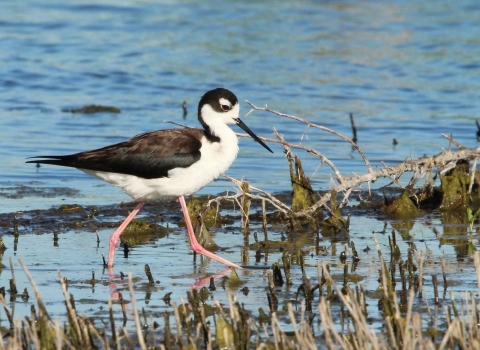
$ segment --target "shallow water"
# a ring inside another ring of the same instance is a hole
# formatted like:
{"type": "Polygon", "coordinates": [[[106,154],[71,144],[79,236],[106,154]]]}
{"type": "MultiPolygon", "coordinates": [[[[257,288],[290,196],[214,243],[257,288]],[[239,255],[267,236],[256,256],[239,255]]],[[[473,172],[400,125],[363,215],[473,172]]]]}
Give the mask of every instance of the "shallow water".
{"type": "MultiPolygon", "coordinates": [[[[351,136],[349,113],[354,113],[360,145],[374,165],[401,161],[409,156],[431,155],[449,146],[439,133],[452,133],[457,140],[468,147],[477,147],[474,121],[479,115],[480,28],[478,24],[480,7],[475,0],[455,2],[439,1],[433,7],[429,1],[405,3],[375,2],[268,2],[188,2],[152,1],[130,2],[106,1],[91,3],[80,1],[3,1],[0,17],[0,110],[2,114],[0,187],[39,181],[41,186],[62,186],[78,189],[79,193],[71,198],[90,204],[106,204],[129,200],[122,192],[73,169],[46,167],[38,169],[32,164],[23,164],[26,157],[47,154],[66,154],[122,141],[138,133],[171,126],[163,120],[183,122],[181,104],[187,101],[189,113],[186,123],[197,126],[195,110],[200,96],[211,87],[224,86],[235,92],[241,101],[247,100],[308,119],[351,136]],[[91,115],[63,113],[61,109],[79,107],[87,104],[113,105],[121,109],[121,114],[102,113],[91,115]],[[391,144],[394,137],[400,143],[395,147],[391,144]]],[[[275,144],[273,156],[250,140],[241,140],[240,156],[227,173],[233,177],[249,179],[253,184],[270,191],[285,191],[288,187],[282,149],[275,144]]],[[[365,166],[347,144],[326,133],[310,131],[303,143],[322,151],[346,174],[365,172],[365,166]]],[[[270,136],[273,126],[291,142],[299,141],[305,126],[258,111],[244,119],[258,135],[270,136]]],[[[0,212],[50,207],[55,201],[24,197],[14,201],[0,196],[0,212]]],[[[319,189],[329,187],[331,170],[325,167],[313,176],[319,189]]],[[[234,189],[229,182],[220,180],[203,189],[204,194],[234,189]]],[[[312,160],[306,165],[307,173],[313,174],[319,163],[312,160]]],[[[250,109],[242,101],[242,115],[250,109]]]]}
{"type": "MultiPolygon", "coordinates": [[[[77,313],[85,312],[99,327],[108,315],[108,297],[114,300],[114,317],[119,325],[123,318],[117,292],[122,292],[125,301],[130,302],[127,278],[121,278],[121,273],[132,273],[138,310],[144,309],[148,318],[152,317],[161,327],[155,332],[161,340],[163,336],[163,312],[173,313],[171,305],[162,299],[171,292],[171,303],[182,304],[188,290],[209,286],[209,276],[215,276],[216,291],[211,292],[206,304],[211,305],[215,299],[228,308],[228,300],[225,290],[230,291],[254,318],[259,317],[257,309],[262,308],[268,313],[266,294],[268,287],[267,269],[275,262],[281,262],[282,252],[275,249],[263,251],[260,259],[256,260],[256,249],[248,248],[248,243],[254,243],[254,232],[258,233],[259,241],[264,240],[260,222],[253,221],[250,235],[246,238],[240,229],[239,212],[228,209],[222,210],[222,215],[228,215],[235,220],[219,229],[212,230],[216,243],[225,248],[216,254],[247,267],[237,271],[242,283],[233,285],[222,282],[221,275],[230,275],[223,265],[209,259],[193,258],[184,229],[175,225],[179,218],[172,209],[176,203],[160,203],[156,208],[147,208],[141,217],[149,222],[159,215],[168,233],[133,248],[128,258],[123,258],[122,249],[118,247],[113,274],[102,268],[102,255],[108,252],[108,238],[116,221],[121,219],[118,209],[97,206],[99,214],[92,219],[87,219],[92,207],[73,212],[58,210],[26,212],[18,216],[18,241],[13,234],[13,228],[5,226],[12,222],[13,214],[0,215],[7,250],[0,258],[6,268],[0,270],[2,285],[7,286],[11,275],[8,258],[12,256],[18,290],[22,292],[26,287],[30,294],[30,300],[6,298],[16,317],[30,316],[30,304],[35,304],[32,288],[20,267],[19,258],[25,262],[41,293],[50,315],[62,319],[65,314],[65,305],[59,282],[58,269],[68,281],[68,291],[74,296],[77,313]],[[150,285],[144,271],[145,263],[150,266],[155,283],[150,285]],[[104,227],[98,230],[101,243],[97,243],[95,223],[104,227]],[[58,234],[58,241],[54,239],[52,226],[58,234]],[[250,290],[247,294],[242,291],[245,286],[250,290]],[[169,209],[157,210],[163,205],[169,209]]],[[[400,259],[407,260],[407,248],[415,248],[415,262],[418,267],[418,257],[421,251],[424,257],[423,278],[424,299],[415,298],[414,311],[418,312],[429,305],[438,324],[442,324],[445,318],[443,306],[448,305],[451,291],[457,301],[464,291],[477,290],[477,281],[471,256],[467,256],[462,248],[467,238],[467,225],[446,222],[445,217],[435,213],[421,216],[409,225],[405,221],[385,220],[373,212],[353,211],[349,239],[354,242],[360,257],[359,264],[352,264],[350,248],[346,265],[339,258],[347,241],[342,239],[302,234],[289,233],[281,229],[269,228],[269,239],[275,241],[305,242],[299,247],[304,253],[306,273],[314,286],[318,281],[317,262],[329,264],[331,273],[338,285],[343,286],[344,266],[353,278],[348,284],[353,289],[362,285],[366,292],[369,325],[379,333],[384,328],[382,315],[378,308],[378,280],[379,258],[372,238],[374,233],[384,257],[390,266],[388,237],[394,228],[397,232],[397,241],[402,253],[400,259]],[[435,308],[431,278],[434,274],[438,277],[440,306],[435,308]],[[448,289],[444,289],[441,275],[440,254],[445,259],[448,289]]],[[[297,298],[297,291],[303,280],[300,266],[292,265],[292,286],[283,285],[275,287],[280,303],[278,315],[285,331],[293,331],[292,326],[284,311],[286,301],[293,302],[295,310],[301,307],[302,295],[297,298]]],[[[333,315],[339,313],[337,326],[342,330],[350,321],[340,316],[340,303],[331,302],[333,315]]],[[[127,305],[127,329],[135,328],[131,306],[127,305]]],[[[318,322],[313,328],[319,343],[323,342],[318,322]]],[[[423,311],[425,327],[433,327],[428,314],[423,311]]],[[[397,292],[402,288],[397,267],[397,292]]],[[[0,325],[8,326],[7,320],[2,315],[0,325]]],[[[132,208],[131,204],[119,210],[125,212],[132,208]]],[[[474,235],[474,242],[478,247],[478,237],[474,235]]],[[[314,308],[318,301],[315,297],[314,308]]]]}
{"type": "MultiPolygon", "coordinates": [[[[195,108],[202,93],[219,85],[230,89],[240,98],[243,116],[250,110],[244,100],[304,118],[351,136],[349,113],[355,114],[359,143],[374,167],[400,162],[409,157],[435,154],[450,146],[440,133],[451,134],[466,147],[477,147],[475,119],[480,115],[480,6],[476,0],[450,1],[387,2],[383,1],[357,2],[264,2],[218,1],[208,2],[136,1],[66,2],[46,1],[3,1],[0,16],[0,143],[0,213],[45,209],[65,203],[78,203],[83,206],[112,204],[130,200],[122,191],[72,169],[24,164],[26,157],[47,154],[66,154],[119,142],[144,131],[170,127],[164,119],[196,126],[195,108]],[[87,104],[113,105],[121,109],[121,114],[103,113],[88,115],[61,112],[87,104]],[[188,104],[187,120],[182,120],[182,101],[188,104]],[[400,143],[392,146],[393,137],[400,143]]],[[[63,300],[57,280],[57,268],[71,281],[70,290],[88,313],[103,314],[110,292],[108,279],[100,264],[111,229],[100,229],[101,243],[97,250],[94,232],[62,229],[58,247],[53,247],[52,233],[20,228],[18,249],[13,253],[12,214],[0,226],[8,248],[2,262],[10,255],[24,260],[40,287],[53,314],[63,315],[63,300]],[[93,287],[89,283],[92,271],[101,282],[93,287]]],[[[128,260],[117,257],[115,272],[123,271],[144,277],[143,268],[148,261],[160,283],[148,305],[164,311],[163,294],[172,291],[172,300],[178,301],[195,281],[222,268],[218,263],[206,261],[193,266],[184,233],[181,229],[164,238],[136,249],[128,260]]],[[[247,179],[255,186],[273,192],[289,191],[290,185],[283,150],[272,144],[273,156],[251,140],[241,139],[239,157],[226,174],[247,179]]],[[[346,175],[366,172],[362,159],[346,143],[329,134],[311,130],[301,142],[322,152],[346,175]]],[[[440,217],[433,217],[429,226],[417,221],[407,241],[417,241],[423,251],[432,250],[432,261],[443,253],[453,272],[468,275],[473,269],[469,260],[458,261],[453,246],[440,244],[431,227],[441,227],[440,217]]],[[[258,135],[271,137],[273,126],[290,142],[300,141],[305,126],[264,112],[256,112],[243,119],[258,135]]],[[[383,219],[359,216],[352,220],[352,238],[360,251],[371,244],[371,231],[383,231],[383,219]]],[[[239,299],[254,308],[265,302],[265,270],[242,271],[241,277],[254,290],[247,298],[238,293],[239,299]]],[[[231,248],[221,255],[238,262],[243,239],[237,221],[230,230],[216,233],[217,244],[231,248]]],[[[332,171],[326,165],[317,171],[318,160],[303,154],[304,166],[317,189],[329,188],[332,171]]],[[[235,190],[230,182],[222,178],[200,191],[209,194],[235,190]]],[[[313,277],[317,258],[338,265],[338,257],[331,253],[325,257],[306,258],[313,277]]],[[[377,265],[377,256],[370,253],[361,265],[363,273],[377,265]]],[[[371,271],[363,282],[369,290],[376,288],[376,271],[371,271]]],[[[29,303],[16,302],[16,314],[29,313],[29,303]]],[[[476,288],[473,280],[464,279],[458,290],[476,288]]],[[[8,285],[9,272],[2,270],[0,285],[8,285]]],[[[27,287],[23,273],[17,273],[19,287],[27,287]]],[[[382,249],[388,249],[388,238],[378,235],[382,249]]],[[[268,266],[279,258],[279,252],[268,256],[268,266]]],[[[225,300],[223,293],[217,292],[214,297],[225,300]]],[[[387,181],[379,181],[374,186],[385,185],[387,181]]],[[[431,265],[437,274],[439,265],[431,265]]],[[[173,228],[178,219],[168,223],[173,228]]],[[[120,216],[106,220],[121,220],[120,216]]]]}

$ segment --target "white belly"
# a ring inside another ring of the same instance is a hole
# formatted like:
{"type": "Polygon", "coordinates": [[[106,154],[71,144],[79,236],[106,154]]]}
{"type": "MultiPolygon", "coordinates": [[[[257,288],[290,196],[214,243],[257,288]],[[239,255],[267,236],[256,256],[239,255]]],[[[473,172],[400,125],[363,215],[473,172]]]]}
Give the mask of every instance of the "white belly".
{"type": "Polygon", "coordinates": [[[238,151],[238,139],[230,128],[231,135],[225,135],[220,142],[209,143],[206,139],[202,139],[201,157],[198,161],[187,168],[175,168],[168,172],[168,177],[153,179],[146,179],[131,175],[80,169],[84,172],[121,188],[136,201],[153,200],[170,197],[178,197],[184,195],[191,195],[207,185],[227,170],[236,158],[238,151]]]}

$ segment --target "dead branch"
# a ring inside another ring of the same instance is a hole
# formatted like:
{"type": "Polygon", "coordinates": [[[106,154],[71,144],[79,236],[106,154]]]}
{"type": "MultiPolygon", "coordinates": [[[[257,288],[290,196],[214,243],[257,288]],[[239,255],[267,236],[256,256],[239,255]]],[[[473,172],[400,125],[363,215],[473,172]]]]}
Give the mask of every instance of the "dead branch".
{"type": "Polygon", "coordinates": [[[206,204],[207,207],[214,203],[219,203],[224,200],[233,201],[237,201],[239,197],[245,195],[251,199],[265,201],[269,203],[275,207],[279,211],[286,214],[292,211],[288,206],[278,199],[269,193],[253,186],[249,185],[251,190],[259,193],[263,195],[258,195],[250,193],[243,192],[241,188],[242,181],[231,177],[224,174],[224,176],[238,186],[237,193],[230,195],[220,196],[210,199],[206,204]]]}
{"type": "MultiPolygon", "coordinates": [[[[398,164],[391,166],[383,164],[383,168],[373,170],[368,160],[361,149],[350,139],[328,128],[310,122],[304,119],[275,111],[267,107],[260,108],[247,101],[252,109],[247,115],[256,110],[263,110],[284,117],[299,121],[307,125],[305,132],[310,128],[314,128],[332,133],[351,144],[361,155],[369,172],[363,175],[342,176],[334,163],[321,153],[311,148],[301,145],[288,142],[274,129],[274,134],[278,139],[260,137],[263,141],[282,145],[286,152],[287,157],[291,156],[291,149],[299,149],[320,158],[322,164],[326,164],[332,169],[339,184],[328,191],[311,207],[294,213],[290,207],[269,193],[256,187],[250,186],[251,191],[256,193],[243,193],[241,186],[242,181],[223,175],[238,186],[236,194],[216,197],[207,202],[208,206],[216,202],[218,206],[221,201],[226,200],[237,202],[240,196],[246,196],[253,200],[258,200],[269,203],[279,211],[285,214],[289,214],[296,218],[311,217],[320,207],[326,207],[327,202],[330,201],[333,193],[344,193],[340,207],[346,203],[353,189],[360,188],[364,184],[369,185],[380,178],[390,178],[392,182],[398,184],[398,180],[403,173],[414,172],[408,186],[412,187],[420,179],[426,176],[427,181],[421,188],[415,191],[417,193],[426,188],[433,185],[437,176],[428,179],[436,167],[440,175],[444,174],[455,167],[458,161],[469,161],[474,160],[474,170],[478,158],[480,158],[480,148],[474,149],[467,149],[454,140],[452,136],[441,135],[461,149],[457,151],[444,150],[440,153],[430,157],[425,157],[414,160],[406,160],[398,164]]],[[[244,134],[237,134],[238,137],[251,137],[244,134]]],[[[176,125],[185,126],[174,122],[169,122],[176,125]]]]}
{"type": "MultiPolygon", "coordinates": [[[[258,137],[263,141],[270,143],[274,143],[279,144],[283,146],[287,146],[290,148],[298,149],[302,150],[319,158],[320,158],[322,166],[324,164],[329,165],[336,175],[336,179],[338,183],[342,183],[343,180],[341,174],[333,163],[325,156],[321,153],[312,148],[297,144],[293,144],[288,142],[283,139],[283,137],[279,137],[279,140],[275,139],[268,138],[262,137],[258,137]]],[[[249,135],[245,134],[236,133],[237,137],[247,138],[251,138],[249,135]]],[[[274,134],[278,137],[277,135],[278,133],[274,127],[274,134]]]]}
{"type": "MultiPolygon", "coordinates": [[[[332,193],[344,192],[344,197],[342,201],[342,205],[347,201],[350,194],[355,187],[359,187],[365,183],[370,183],[380,178],[391,178],[405,172],[414,172],[417,179],[425,176],[433,172],[434,168],[438,169],[439,173],[443,173],[454,166],[459,160],[474,160],[480,157],[480,148],[475,149],[464,149],[456,151],[452,151],[444,150],[444,152],[430,157],[425,157],[415,160],[406,161],[392,166],[384,166],[383,168],[374,170],[364,175],[355,175],[348,178],[344,177],[342,183],[331,189],[326,193],[313,205],[307,209],[293,213],[291,208],[267,192],[250,185],[251,190],[260,193],[259,195],[244,193],[241,190],[241,181],[227,176],[226,177],[239,186],[238,193],[234,195],[218,197],[209,201],[208,204],[226,199],[232,199],[242,195],[246,195],[252,199],[261,200],[265,200],[270,203],[281,212],[290,214],[297,218],[311,217],[319,208],[326,207],[327,202],[331,199],[332,193]]],[[[287,143],[290,147],[295,146],[287,143]]]]}
{"type": "MultiPolygon", "coordinates": [[[[359,146],[349,138],[331,129],[313,123],[307,120],[294,116],[282,113],[271,109],[266,106],[262,108],[254,105],[247,100],[246,103],[250,105],[254,111],[255,110],[266,111],[282,117],[284,117],[298,121],[302,122],[310,127],[325,131],[333,134],[350,143],[358,152],[361,156],[364,161],[369,172],[373,171],[367,158],[359,146]]],[[[247,115],[251,113],[250,111],[247,115]]]]}
{"type": "Polygon", "coordinates": [[[419,176],[423,176],[427,173],[432,171],[435,166],[441,174],[445,169],[450,167],[454,164],[461,160],[473,160],[480,157],[480,148],[472,150],[466,149],[455,151],[446,151],[442,154],[438,154],[432,157],[426,157],[416,160],[406,161],[396,165],[375,170],[364,175],[348,178],[344,178],[344,182],[332,189],[324,195],[312,207],[294,214],[297,216],[309,215],[325,204],[330,200],[332,192],[344,192],[352,188],[359,186],[364,183],[369,183],[378,179],[388,177],[405,172],[416,172],[419,176]]]}

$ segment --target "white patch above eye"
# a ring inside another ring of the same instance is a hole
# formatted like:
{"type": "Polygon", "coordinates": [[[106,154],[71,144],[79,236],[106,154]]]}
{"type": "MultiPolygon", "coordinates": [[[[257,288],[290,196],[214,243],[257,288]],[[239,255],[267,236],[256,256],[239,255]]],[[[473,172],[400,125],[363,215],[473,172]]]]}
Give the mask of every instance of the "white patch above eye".
{"type": "Polygon", "coordinates": [[[224,98],[220,98],[219,100],[219,104],[222,105],[226,105],[230,107],[231,109],[232,105],[231,102],[228,100],[224,98]]]}

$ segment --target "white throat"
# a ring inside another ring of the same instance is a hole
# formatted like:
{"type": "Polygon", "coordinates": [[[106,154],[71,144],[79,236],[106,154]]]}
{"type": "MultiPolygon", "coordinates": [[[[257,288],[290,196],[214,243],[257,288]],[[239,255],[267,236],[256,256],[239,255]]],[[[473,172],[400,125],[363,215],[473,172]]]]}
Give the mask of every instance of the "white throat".
{"type": "Polygon", "coordinates": [[[239,105],[237,102],[230,111],[221,113],[214,110],[211,106],[207,104],[202,107],[201,111],[201,115],[204,122],[209,128],[211,133],[221,139],[229,133],[229,131],[234,134],[233,132],[227,124],[235,124],[235,119],[239,117],[239,105]]]}

